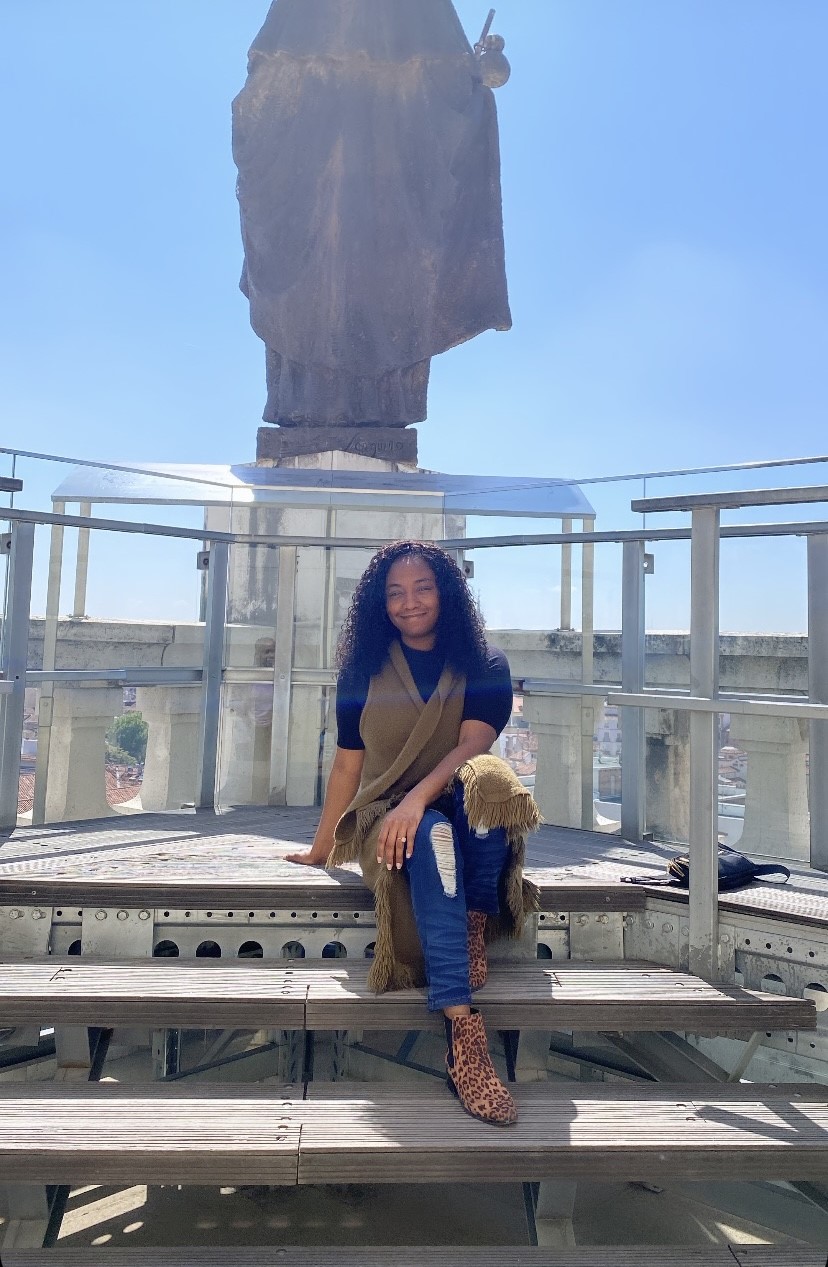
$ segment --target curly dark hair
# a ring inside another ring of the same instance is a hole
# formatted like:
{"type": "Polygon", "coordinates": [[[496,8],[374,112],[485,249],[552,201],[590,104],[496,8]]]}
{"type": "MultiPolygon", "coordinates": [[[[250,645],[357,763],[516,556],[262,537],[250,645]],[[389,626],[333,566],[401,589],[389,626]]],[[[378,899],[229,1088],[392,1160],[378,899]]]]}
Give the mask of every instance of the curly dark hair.
{"type": "Polygon", "coordinates": [[[375,554],[358,583],[339,637],[336,656],[337,667],[346,675],[367,680],[380,670],[393,640],[400,636],[386,613],[386,580],[391,566],[400,558],[421,558],[432,570],[436,580],[440,601],[435,648],[452,667],[468,676],[484,671],[487,660],[487,647],[482,620],[462,571],[448,553],[432,543],[406,539],[386,545],[375,554]]]}

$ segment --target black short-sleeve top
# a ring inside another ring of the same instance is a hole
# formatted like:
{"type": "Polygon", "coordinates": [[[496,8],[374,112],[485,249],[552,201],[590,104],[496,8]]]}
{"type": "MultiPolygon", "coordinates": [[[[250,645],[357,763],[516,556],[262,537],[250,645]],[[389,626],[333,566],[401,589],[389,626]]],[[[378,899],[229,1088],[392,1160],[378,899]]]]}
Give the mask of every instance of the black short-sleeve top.
{"type": "MultiPolygon", "coordinates": [[[[513,707],[513,697],[510,667],[506,656],[499,648],[488,645],[485,669],[473,677],[467,678],[462,719],[480,721],[490,725],[499,735],[509,721],[513,707]]],[[[360,720],[367,699],[369,680],[350,676],[343,672],[339,675],[336,700],[337,746],[348,750],[363,750],[364,744],[360,735],[360,720]]],[[[401,648],[421,696],[426,703],[435,690],[444,666],[444,661],[439,652],[414,650],[401,643],[401,648]]]]}

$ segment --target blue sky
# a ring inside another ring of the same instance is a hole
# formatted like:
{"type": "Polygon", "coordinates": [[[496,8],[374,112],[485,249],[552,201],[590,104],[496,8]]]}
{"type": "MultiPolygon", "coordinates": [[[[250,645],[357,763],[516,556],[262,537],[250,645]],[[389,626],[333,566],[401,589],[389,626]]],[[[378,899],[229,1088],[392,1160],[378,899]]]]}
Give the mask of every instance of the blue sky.
{"type": "MultiPolygon", "coordinates": [[[[823,137],[828,110],[828,7],[823,0],[500,0],[495,28],[505,35],[513,78],[499,93],[506,244],[514,329],[485,336],[434,361],[428,422],[420,426],[420,462],[434,469],[492,474],[581,476],[820,453],[828,450],[828,193],[823,137]]],[[[241,253],[230,144],[230,101],[245,80],[246,50],[267,12],[267,0],[0,0],[0,105],[5,121],[0,209],[0,398],[3,444],[114,460],[227,462],[252,459],[264,395],[263,354],[237,287],[241,253]]],[[[792,546],[744,549],[733,566],[739,602],[728,587],[722,624],[749,629],[769,618],[764,580],[771,565],[787,586],[792,627],[801,626],[801,552],[792,546]]],[[[492,624],[546,623],[553,597],[536,600],[538,558],[512,559],[508,579],[487,563],[482,568],[492,624]]],[[[653,590],[653,622],[663,628],[684,624],[685,598],[665,583],[653,590]]],[[[596,499],[605,527],[628,523],[629,488],[596,499]]],[[[455,7],[473,39],[489,4],[458,0],[455,7]]],[[[49,489],[27,468],[31,503],[49,489]]]]}

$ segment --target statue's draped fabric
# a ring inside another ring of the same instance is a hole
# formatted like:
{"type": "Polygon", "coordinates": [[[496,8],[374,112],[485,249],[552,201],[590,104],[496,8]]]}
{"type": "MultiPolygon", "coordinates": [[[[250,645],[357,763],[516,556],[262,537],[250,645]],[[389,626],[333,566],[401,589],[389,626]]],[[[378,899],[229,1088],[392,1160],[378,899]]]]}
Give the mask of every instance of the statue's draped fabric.
{"type": "Polygon", "coordinates": [[[276,0],[250,51],[248,81],[234,103],[234,145],[245,257],[241,286],[250,301],[251,324],[267,348],[268,398],[264,420],[282,424],[404,425],[425,419],[430,358],[482,332],[510,327],[504,260],[497,120],[493,92],[482,83],[479,66],[450,0],[276,0]]]}

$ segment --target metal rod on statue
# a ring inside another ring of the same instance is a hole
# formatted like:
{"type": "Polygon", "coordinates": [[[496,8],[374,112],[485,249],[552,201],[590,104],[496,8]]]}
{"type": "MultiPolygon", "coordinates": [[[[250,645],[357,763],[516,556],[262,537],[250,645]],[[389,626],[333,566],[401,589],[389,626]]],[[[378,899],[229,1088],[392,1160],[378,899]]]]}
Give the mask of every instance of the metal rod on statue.
{"type": "Polygon", "coordinates": [[[484,51],[485,41],[491,29],[496,12],[495,8],[491,8],[483,28],[480,38],[474,46],[474,51],[479,55],[484,51]]]}

